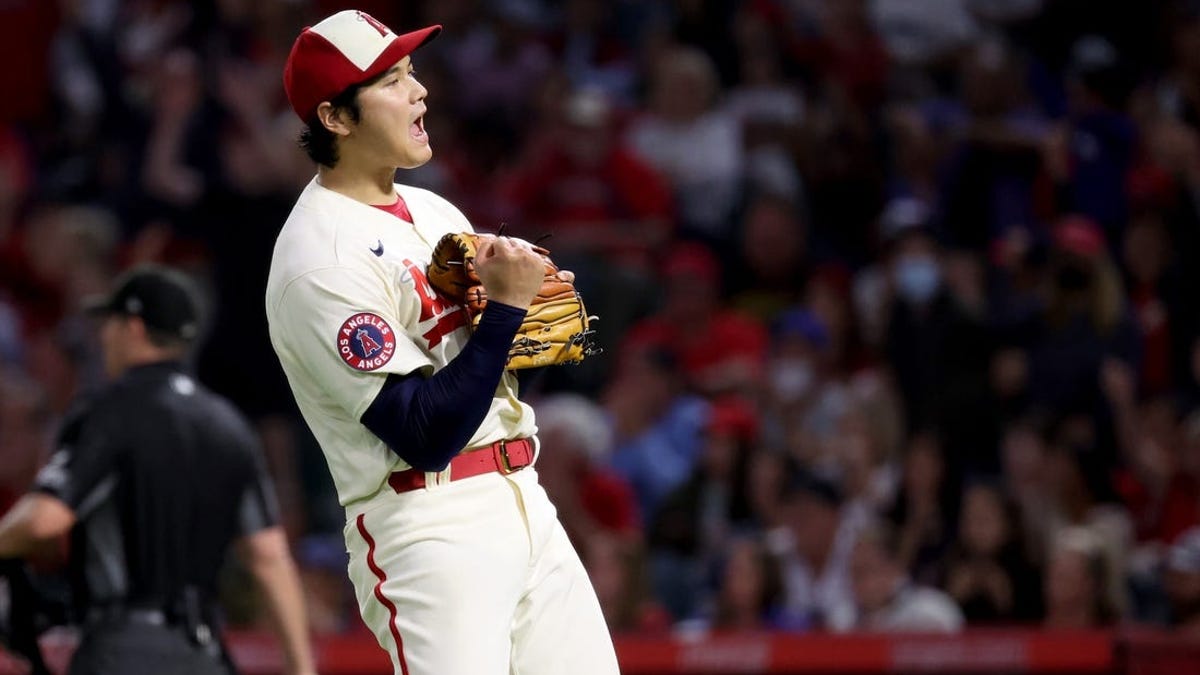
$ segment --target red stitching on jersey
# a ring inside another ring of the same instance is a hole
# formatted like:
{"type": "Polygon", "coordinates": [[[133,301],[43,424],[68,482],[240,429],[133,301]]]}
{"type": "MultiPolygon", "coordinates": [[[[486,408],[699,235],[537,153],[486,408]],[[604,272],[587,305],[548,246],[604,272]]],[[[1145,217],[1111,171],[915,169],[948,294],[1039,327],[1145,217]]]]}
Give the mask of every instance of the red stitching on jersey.
{"type": "Polygon", "coordinates": [[[404,258],[403,263],[412,276],[414,287],[421,304],[419,322],[423,323],[437,317],[436,323],[421,336],[426,339],[429,349],[436,347],[446,335],[470,323],[470,317],[463,307],[458,306],[439,295],[430,284],[424,272],[410,260],[404,258]]]}
{"type": "Polygon", "coordinates": [[[357,521],[357,527],[361,535],[368,545],[367,562],[369,567],[379,581],[374,588],[374,595],[389,612],[390,616],[389,627],[396,644],[402,675],[409,675],[408,669],[403,649],[403,641],[396,622],[398,615],[397,606],[382,592],[382,587],[387,578],[385,573],[377,564],[374,557],[375,547],[375,541],[366,528],[364,514],[359,514],[357,521]]]}
{"type": "Polygon", "coordinates": [[[447,301],[439,295],[433,288],[424,272],[417,266],[406,258],[403,263],[412,276],[415,289],[421,302],[419,321],[423,322],[440,315],[454,307],[453,303],[447,301]]]}
{"type": "Polygon", "coordinates": [[[442,338],[463,326],[469,325],[470,321],[469,316],[464,307],[457,310],[438,319],[436,324],[422,336],[427,340],[430,348],[437,346],[441,342],[442,338]]]}

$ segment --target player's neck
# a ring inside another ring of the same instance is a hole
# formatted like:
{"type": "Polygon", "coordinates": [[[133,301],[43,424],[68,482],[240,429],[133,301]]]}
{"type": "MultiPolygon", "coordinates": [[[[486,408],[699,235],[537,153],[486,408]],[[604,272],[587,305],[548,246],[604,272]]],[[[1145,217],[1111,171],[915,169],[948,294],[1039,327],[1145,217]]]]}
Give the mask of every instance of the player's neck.
{"type": "Polygon", "coordinates": [[[366,204],[386,206],[396,202],[394,183],[395,170],[390,168],[360,167],[353,164],[340,162],[336,168],[319,166],[317,181],[326,188],[366,204]]]}

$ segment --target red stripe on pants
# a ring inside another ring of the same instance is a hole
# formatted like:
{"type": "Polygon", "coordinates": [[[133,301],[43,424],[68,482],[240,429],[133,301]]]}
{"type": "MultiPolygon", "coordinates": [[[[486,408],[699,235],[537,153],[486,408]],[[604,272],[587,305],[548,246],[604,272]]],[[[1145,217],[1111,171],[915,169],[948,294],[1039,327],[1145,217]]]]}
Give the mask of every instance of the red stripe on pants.
{"type": "Polygon", "coordinates": [[[394,603],[383,594],[382,587],[387,578],[385,572],[377,564],[374,557],[375,547],[375,541],[366,528],[363,513],[357,517],[357,527],[361,535],[368,545],[367,564],[379,581],[374,588],[374,593],[377,599],[388,609],[390,616],[389,627],[396,644],[402,675],[409,675],[408,669],[403,650],[403,642],[396,623],[398,611],[394,603]]]}

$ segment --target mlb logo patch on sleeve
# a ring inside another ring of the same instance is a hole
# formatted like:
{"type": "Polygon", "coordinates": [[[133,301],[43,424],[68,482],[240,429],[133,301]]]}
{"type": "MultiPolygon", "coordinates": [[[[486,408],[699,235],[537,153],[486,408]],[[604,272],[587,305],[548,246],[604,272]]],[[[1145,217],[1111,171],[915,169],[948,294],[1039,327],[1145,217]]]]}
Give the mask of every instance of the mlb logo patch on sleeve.
{"type": "Polygon", "coordinates": [[[385,365],[394,355],[396,345],[394,332],[383,318],[373,313],[363,312],[354,315],[345,321],[338,331],[337,342],[338,351],[343,361],[356,370],[373,371],[385,365]]]}

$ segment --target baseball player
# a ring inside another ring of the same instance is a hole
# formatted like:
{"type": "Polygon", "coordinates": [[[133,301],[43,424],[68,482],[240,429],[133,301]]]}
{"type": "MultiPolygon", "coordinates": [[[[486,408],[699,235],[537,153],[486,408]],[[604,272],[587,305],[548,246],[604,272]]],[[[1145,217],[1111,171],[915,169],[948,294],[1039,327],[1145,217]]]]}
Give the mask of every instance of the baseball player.
{"type": "Polygon", "coordinates": [[[518,380],[504,368],[509,347],[544,274],[542,259],[519,240],[489,236],[479,247],[475,266],[490,299],[474,331],[466,311],[432,290],[424,271],[437,242],[445,233],[473,231],[457,208],[431,192],[394,183],[395,170],[419,167],[433,156],[424,123],[427,90],[415,79],[410,54],[441,32],[438,25],[399,35],[362,11],[342,11],[301,32],[285,64],[284,83],[290,103],[306,125],[300,142],[319,166],[315,179],[303,190],[275,245],[266,298],[271,338],[304,417],[321,444],[348,519],[345,534],[361,615],[391,658],[395,673],[409,675],[585,675],[618,673],[613,647],[592,586],[531,466],[539,449],[532,409],[518,398],[518,380]]]}

